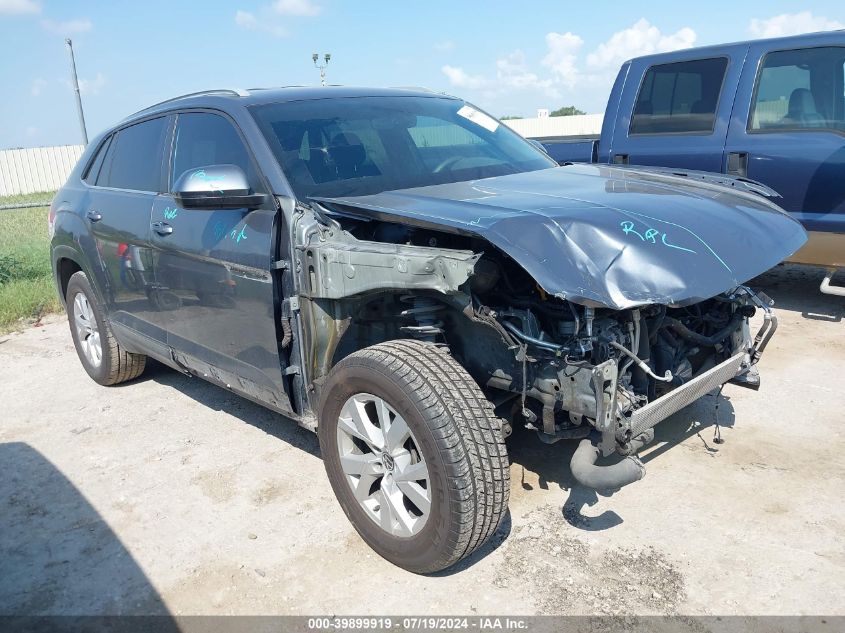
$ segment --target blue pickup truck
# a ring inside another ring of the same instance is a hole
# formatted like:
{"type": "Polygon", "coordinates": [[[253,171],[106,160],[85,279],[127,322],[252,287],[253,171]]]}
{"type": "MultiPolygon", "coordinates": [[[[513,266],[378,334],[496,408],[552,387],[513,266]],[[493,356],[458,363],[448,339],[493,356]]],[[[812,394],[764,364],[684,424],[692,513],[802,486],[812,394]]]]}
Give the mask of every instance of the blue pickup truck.
{"type": "Polygon", "coordinates": [[[828,267],[829,272],[822,284],[822,292],[845,295],[845,288],[829,285],[834,271],[845,266],[845,36],[845,30],[705,47],[635,58],[623,64],[613,86],[606,109],[600,139],[540,139],[551,156],[561,164],[583,162],[649,166],[720,173],[761,182],[781,194],[778,203],[802,223],[809,233],[808,243],[787,261],[828,267]]]}

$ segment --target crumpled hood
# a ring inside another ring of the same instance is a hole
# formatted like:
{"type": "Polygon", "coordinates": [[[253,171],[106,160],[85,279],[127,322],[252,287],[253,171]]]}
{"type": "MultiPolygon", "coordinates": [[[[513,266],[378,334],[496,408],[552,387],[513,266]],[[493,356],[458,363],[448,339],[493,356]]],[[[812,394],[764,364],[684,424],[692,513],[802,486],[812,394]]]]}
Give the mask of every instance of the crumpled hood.
{"type": "Polygon", "coordinates": [[[697,302],[732,288],[764,272],[795,252],[807,239],[802,226],[774,204],[755,194],[735,191],[727,187],[661,174],[651,174],[606,166],[576,165],[478,180],[386,192],[374,195],[315,200],[360,210],[378,219],[482,237],[517,261],[547,293],[581,304],[622,309],[652,303],[682,305],[697,302]]]}

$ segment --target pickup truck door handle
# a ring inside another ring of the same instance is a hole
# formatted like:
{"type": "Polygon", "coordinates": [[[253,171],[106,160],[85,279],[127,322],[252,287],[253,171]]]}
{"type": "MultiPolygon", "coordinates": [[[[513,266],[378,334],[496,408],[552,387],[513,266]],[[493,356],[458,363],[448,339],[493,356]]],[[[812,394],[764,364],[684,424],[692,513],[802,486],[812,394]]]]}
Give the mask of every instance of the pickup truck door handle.
{"type": "Polygon", "coordinates": [[[629,165],[629,154],[615,154],[613,157],[613,164],[629,165]]]}
{"type": "Polygon", "coordinates": [[[173,233],[173,227],[167,223],[159,221],[152,224],[152,227],[155,232],[160,235],[163,236],[169,235],[173,233]]]}
{"type": "Polygon", "coordinates": [[[748,159],[748,152],[729,152],[727,162],[727,174],[743,177],[747,177],[748,159]]]}
{"type": "Polygon", "coordinates": [[[98,212],[93,210],[89,210],[86,215],[89,221],[93,222],[97,222],[102,220],[102,215],[98,212]]]}

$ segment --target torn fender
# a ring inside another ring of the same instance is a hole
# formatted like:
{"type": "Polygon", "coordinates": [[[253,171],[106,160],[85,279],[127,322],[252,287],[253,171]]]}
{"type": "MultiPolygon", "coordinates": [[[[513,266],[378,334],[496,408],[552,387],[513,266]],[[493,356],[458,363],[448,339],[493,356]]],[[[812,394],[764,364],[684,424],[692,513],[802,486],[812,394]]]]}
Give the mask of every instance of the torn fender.
{"type": "Polygon", "coordinates": [[[319,243],[305,249],[306,253],[308,296],[312,298],[337,299],[386,289],[431,290],[447,294],[458,293],[458,287],[468,280],[480,255],[470,251],[392,244],[353,240],[347,242],[331,242],[319,243]]]}
{"type": "Polygon", "coordinates": [[[795,252],[807,239],[801,225],[773,203],[760,196],[712,183],[665,174],[647,174],[607,166],[575,165],[478,180],[444,184],[356,197],[316,199],[341,212],[345,209],[381,220],[484,238],[519,263],[547,293],[585,305],[623,309],[648,304],[684,305],[694,303],[735,287],[764,272],[795,252]]]}

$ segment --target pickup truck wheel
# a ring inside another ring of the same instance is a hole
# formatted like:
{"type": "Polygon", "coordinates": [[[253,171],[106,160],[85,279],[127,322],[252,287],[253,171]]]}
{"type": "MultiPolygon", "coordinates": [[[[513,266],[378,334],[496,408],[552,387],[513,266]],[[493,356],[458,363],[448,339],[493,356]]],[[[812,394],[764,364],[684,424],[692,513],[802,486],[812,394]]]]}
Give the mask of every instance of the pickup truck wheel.
{"type": "Polygon", "coordinates": [[[67,311],[73,342],[82,365],[91,378],[101,385],[113,385],[136,378],[143,372],[147,356],[125,352],[114,337],[110,327],[84,273],[76,271],[68,282],[66,294],[67,311]]]}
{"type": "Polygon", "coordinates": [[[330,373],[323,388],[318,434],[328,478],[344,512],[364,540],[383,558],[414,573],[430,573],[445,569],[475,551],[495,532],[506,512],[509,493],[509,466],[499,420],[477,384],[445,349],[413,340],[397,340],[362,349],[341,360],[330,373]]]}

